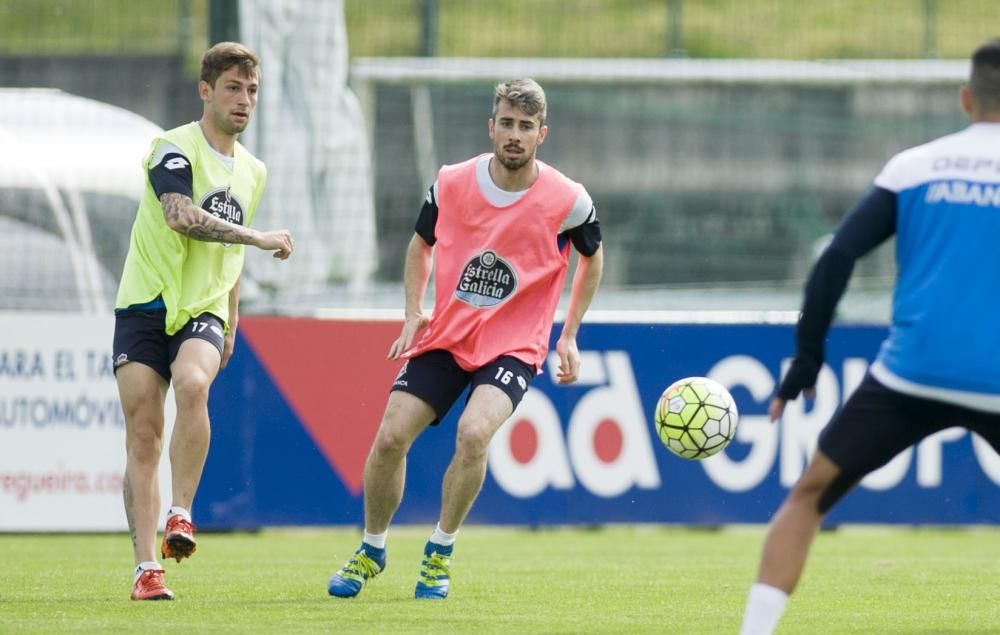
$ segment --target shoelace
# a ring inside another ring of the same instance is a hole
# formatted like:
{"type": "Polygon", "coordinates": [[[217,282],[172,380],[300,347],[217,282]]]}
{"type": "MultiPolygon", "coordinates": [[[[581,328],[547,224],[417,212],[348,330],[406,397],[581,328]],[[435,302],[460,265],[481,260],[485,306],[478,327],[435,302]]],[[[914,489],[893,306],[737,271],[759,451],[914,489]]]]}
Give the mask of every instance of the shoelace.
{"type": "Polygon", "coordinates": [[[380,570],[376,562],[364,553],[360,552],[355,554],[344,568],[344,573],[349,574],[360,575],[364,581],[378,574],[380,570]]]}
{"type": "Polygon", "coordinates": [[[151,586],[163,586],[163,580],[164,570],[157,570],[151,569],[143,572],[139,577],[140,586],[147,588],[151,586]]]}
{"type": "Polygon", "coordinates": [[[195,530],[195,527],[193,523],[183,518],[179,518],[174,522],[172,523],[169,531],[172,533],[175,532],[180,532],[189,534],[193,534],[195,530]]]}
{"type": "Polygon", "coordinates": [[[442,573],[450,577],[449,570],[450,557],[439,554],[435,552],[426,558],[422,564],[421,576],[430,582],[435,583],[438,581],[438,574],[442,573]]]}

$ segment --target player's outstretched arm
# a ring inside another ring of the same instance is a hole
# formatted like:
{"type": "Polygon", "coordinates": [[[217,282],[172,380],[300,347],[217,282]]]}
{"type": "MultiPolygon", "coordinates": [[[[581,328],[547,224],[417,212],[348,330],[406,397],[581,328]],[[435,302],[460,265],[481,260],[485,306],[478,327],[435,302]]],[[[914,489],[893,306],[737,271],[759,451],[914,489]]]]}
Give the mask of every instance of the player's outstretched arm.
{"type": "Polygon", "coordinates": [[[422,305],[432,268],[433,260],[433,248],[416,232],[411,239],[407,250],[404,269],[405,309],[405,319],[401,334],[392,344],[386,359],[395,360],[411,347],[417,333],[428,324],[429,318],[423,314],[422,305]]]}
{"type": "Polygon", "coordinates": [[[171,229],[191,238],[202,241],[250,245],[268,251],[274,251],[274,258],[287,259],[294,250],[294,243],[289,230],[261,231],[226,221],[215,216],[196,205],[188,195],[171,192],[162,194],[160,199],[165,219],[171,229]]]}
{"type": "Polygon", "coordinates": [[[576,336],[585,314],[595,295],[603,273],[603,244],[597,248],[594,254],[588,257],[581,255],[574,276],[571,295],[566,317],[562,331],[556,347],[560,361],[557,377],[558,384],[568,384],[574,382],[578,377],[580,365],[580,358],[576,340],[576,336]]]}
{"type": "Polygon", "coordinates": [[[879,187],[872,187],[849,212],[837,230],[832,240],[812,268],[805,287],[803,306],[796,329],[796,354],[769,408],[770,419],[774,421],[780,417],[787,402],[804,392],[808,398],[814,397],[814,388],[825,357],[825,340],[833,319],[836,308],[845,291],[857,260],[871,251],[896,232],[896,194],[879,187]]]}

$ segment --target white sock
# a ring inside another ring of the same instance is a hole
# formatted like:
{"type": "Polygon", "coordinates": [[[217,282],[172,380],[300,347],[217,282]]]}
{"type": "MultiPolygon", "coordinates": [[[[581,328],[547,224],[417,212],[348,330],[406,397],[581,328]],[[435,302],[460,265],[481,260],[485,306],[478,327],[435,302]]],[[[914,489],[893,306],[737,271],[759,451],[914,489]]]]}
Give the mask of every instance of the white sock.
{"type": "Polygon", "coordinates": [[[190,512],[186,509],[182,507],[175,506],[171,506],[168,510],[167,515],[167,519],[175,515],[179,515],[190,523],[192,519],[190,512]]]}
{"type": "Polygon", "coordinates": [[[388,530],[385,531],[379,534],[373,534],[365,530],[363,538],[363,542],[368,544],[373,547],[380,549],[384,549],[386,544],[388,530]]]}
{"type": "Polygon", "coordinates": [[[135,569],[134,574],[134,583],[138,578],[142,572],[149,569],[162,569],[162,566],[158,562],[154,561],[145,561],[138,564],[135,569]]]}
{"type": "Polygon", "coordinates": [[[750,588],[742,626],[739,635],[772,635],[784,611],[789,598],[788,594],[778,588],[761,583],[754,583],[750,588]]]}
{"type": "Polygon", "coordinates": [[[458,530],[453,533],[447,533],[442,530],[438,523],[430,538],[430,542],[443,546],[451,546],[455,541],[457,536],[458,530]]]}

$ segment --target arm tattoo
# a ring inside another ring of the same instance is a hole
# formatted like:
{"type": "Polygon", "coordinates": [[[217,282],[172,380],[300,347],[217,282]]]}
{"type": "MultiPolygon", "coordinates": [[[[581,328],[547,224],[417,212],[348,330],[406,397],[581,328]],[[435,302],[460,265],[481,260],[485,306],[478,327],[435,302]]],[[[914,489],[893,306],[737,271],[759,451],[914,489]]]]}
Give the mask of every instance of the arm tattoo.
{"type": "Polygon", "coordinates": [[[190,197],[177,193],[165,193],[160,198],[165,219],[170,227],[182,234],[199,241],[242,244],[251,244],[252,234],[247,228],[222,220],[194,204],[190,197]]]}

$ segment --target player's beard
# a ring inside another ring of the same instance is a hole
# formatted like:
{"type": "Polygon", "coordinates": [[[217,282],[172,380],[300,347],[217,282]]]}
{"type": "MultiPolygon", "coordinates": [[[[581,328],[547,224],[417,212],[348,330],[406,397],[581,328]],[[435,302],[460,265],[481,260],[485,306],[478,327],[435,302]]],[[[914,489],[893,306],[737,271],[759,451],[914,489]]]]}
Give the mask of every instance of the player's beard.
{"type": "Polygon", "coordinates": [[[496,158],[501,165],[508,170],[512,171],[516,171],[524,167],[531,159],[532,155],[527,152],[525,152],[515,158],[511,158],[504,155],[502,148],[497,148],[494,153],[496,158]]]}
{"type": "Polygon", "coordinates": [[[248,115],[243,123],[239,123],[232,119],[227,115],[223,115],[217,113],[215,117],[216,127],[227,135],[237,135],[243,132],[249,124],[249,117],[248,115]]]}
{"type": "Polygon", "coordinates": [[[235,135],[241,133],[245,130],[249,123],[249,117],[247,117],[243,123],[238,123],[234,121],[230,120],[225,120],[225,130],[228,134],[235,135]]]}

